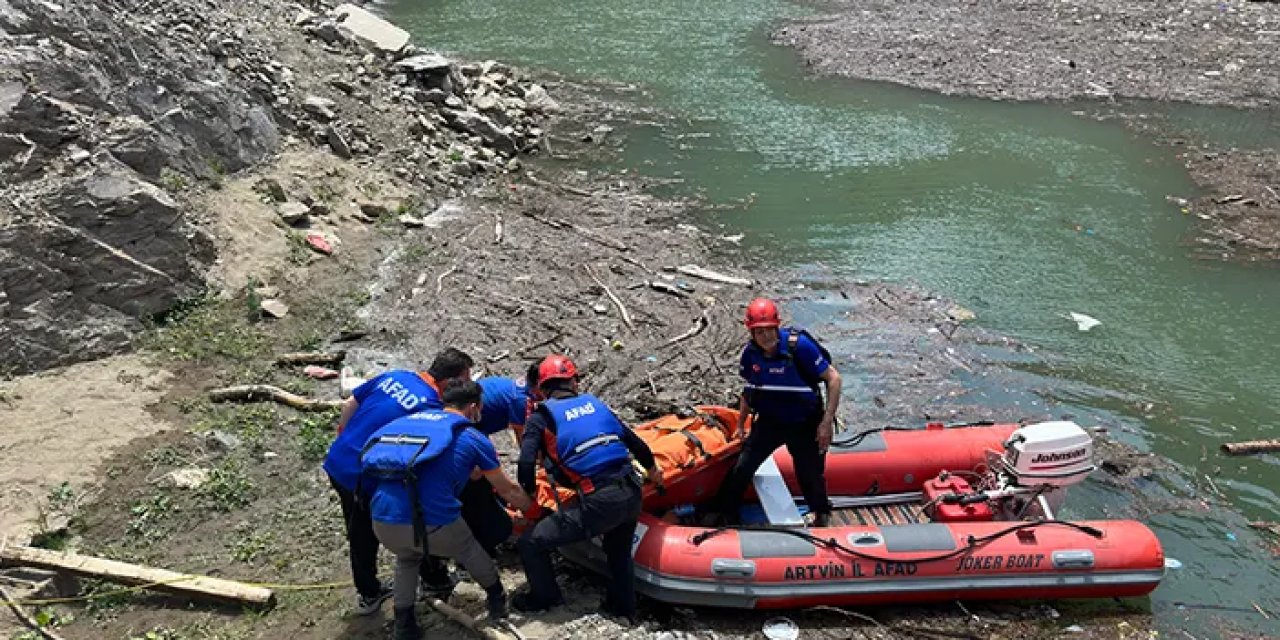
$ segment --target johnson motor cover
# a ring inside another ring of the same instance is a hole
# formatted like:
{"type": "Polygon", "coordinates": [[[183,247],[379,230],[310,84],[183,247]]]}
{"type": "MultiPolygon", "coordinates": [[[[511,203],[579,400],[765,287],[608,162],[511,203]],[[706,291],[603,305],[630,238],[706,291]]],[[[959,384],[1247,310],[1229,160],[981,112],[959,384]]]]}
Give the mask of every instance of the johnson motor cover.
{"type": "Polygon", "coordinates": [[[1013,484],[1026,487],[1044,486],[1064,487],[1078,483],[1096,468],[1093,462],[1093,444],[1090,435],[1078,425],[1069,421],[1053,421],[1029,425],[1017,429],[1005,443],[1005,452],[1003,458],[1005,470],[1013,484]]]}

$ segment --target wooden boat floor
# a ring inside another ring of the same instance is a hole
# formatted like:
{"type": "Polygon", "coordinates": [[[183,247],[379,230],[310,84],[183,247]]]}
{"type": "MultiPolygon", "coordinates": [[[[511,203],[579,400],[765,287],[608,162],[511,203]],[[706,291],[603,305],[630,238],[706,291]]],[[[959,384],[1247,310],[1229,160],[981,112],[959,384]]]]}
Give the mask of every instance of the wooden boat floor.
{"type": "Polygon", "coordinates": [[[832,511],[832,526],[853,526],[866,525],[877,526],[927,523],[932,520],[924,513],[922,504],[916,503],[900,503],[883,505],[839,508],[832,511]]]}

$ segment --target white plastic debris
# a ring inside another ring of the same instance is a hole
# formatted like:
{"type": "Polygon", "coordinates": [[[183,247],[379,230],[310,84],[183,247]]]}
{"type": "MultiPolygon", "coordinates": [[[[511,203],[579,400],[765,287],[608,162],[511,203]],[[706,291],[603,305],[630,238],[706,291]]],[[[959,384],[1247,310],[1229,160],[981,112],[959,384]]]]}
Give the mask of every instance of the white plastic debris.
{"type": "Polygon", "coordinates": [[[1093,317],[1075,312],[1069,312],[1069,318],[1077,323],[1078,329],[1081,331],[1087,331],[1096,326],[1101,325],[1100,321],[1093,317]]]}
{"type": "Polygon", "coordinates": [[[791,620],[784,617],[776,617],[768,620],[764,623],[762,629],[765,636],[771,640],[796,640],[799,636],[799,627],[791,620]]]}
{"type": "Polygon", "coordinates": [[[1166,557],[1164,561],[1164,565],[1166,569],[1171,570],[1178,570],[1183,567],[1183,563],[1175,558],[1170,557],[1166,557]]]}

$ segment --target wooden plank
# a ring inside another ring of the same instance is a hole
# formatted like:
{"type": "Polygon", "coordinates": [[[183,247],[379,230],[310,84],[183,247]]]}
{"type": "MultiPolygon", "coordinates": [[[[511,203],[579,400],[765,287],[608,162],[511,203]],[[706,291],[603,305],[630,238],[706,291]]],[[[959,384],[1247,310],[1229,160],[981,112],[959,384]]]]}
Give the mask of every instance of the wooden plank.
{"type": "Polygon", "coordinates": [[[66,552],[61,552],[22,546],[7,546],[0,550],[0,562],[68,572],[76,575],[98,578],[129,585],[142,585],[149,590],[227,603],[272,606],[275,601],[274,593],[269,589],[228,580],[182,573],[66,552]]]}
{"type": "Polygon", "coordinates": [[[1225,443],[1221,445],[1221,450],[1225,453],[1233,456],[1263,453],[1276,452],[1280,451],[1280,439],[1273,439],[1269,440],[1262,440],[1231,443],[1225,443]]]}

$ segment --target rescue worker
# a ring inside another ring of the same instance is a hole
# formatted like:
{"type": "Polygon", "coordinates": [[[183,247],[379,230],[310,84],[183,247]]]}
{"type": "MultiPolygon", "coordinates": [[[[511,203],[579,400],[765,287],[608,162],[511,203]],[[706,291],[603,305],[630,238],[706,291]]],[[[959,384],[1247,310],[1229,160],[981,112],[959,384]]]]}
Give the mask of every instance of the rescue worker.
{"type": "Polygon", "coordinates": [[[461,516],[461,493],[476,470],[504,500],[519,509],[528,509],[533,502],[502,470],[493,443],[474,426],[481,416],[482,393],[479,385],[469,380],[453,380],[443,389],[443,410],[428,410],[400,418],[375,431],[364,447],[362,457],[366,479],[377,469],[398,471],[398,476],[385,476],[374,483],[369,504],[376,538],[396,556],[394,591],[395,640],[417,640],[423,636],[415,616],[416,582],[425,549],[433,555],[454,558],[486,592],[487,611],[493,620],[507,616],[506,595],[493,560],[480,545],[461,516]],[[429,449],[433,440],[448,444],[429,449]]]}
{"type": "MultiPolygon", "coordinates": [[[[440,392],[442,385],[454,380],[469,380],[474,362],[468,355],[450,347],[437,355],[426,372],[395,370],[383,373],[360,385],[343,405],[336,428],[338,435],[328,451],[323,466],[339,498],[346,528],[352,575],[357,592],[356,614],[365,616],[374,613],[391,594],[391,589],[380,583],[377,577],[376,557],[379,543],[374,533],[367,502],[359,497],[360,451],[373,432],[395,419],[426,409],[441,409],[443,404],[440,392]]],[[[442,562],[424,563],[423,579],[428,588],[439,594],[452,589],[453,584],[442,562]]]]}
{"type": "Polygon", "coordinates": [[[829,526],[831,507],[825,483],[825,455],[830,445],[842,386],[840,374],[830,362],[826,350],[802,329],[782,328],[776,303],[764,298],[757,298],[748,305],[744,322],[751,336],[741,355],[739,374],[746,382],[739,406],[737,433],[740,438],[748,416],[754,413],[755,417],[737,462],[722,484],[710,507],[718,512],[719,520],[726,524],[736,524],[743,495],[758,468],[780,446],[785,444],[794,461],[797,479],[811,514],[813,526],[829,526]],[[818,382],[826,386],[825,407],[818,382]]]}
{"type": "MultiPolygon", "coordinates": [[[[491,376],[476,380],[482,391],[481,416],[475,427],[488,437],[509,428],[518,450],[519,444],[518,434],[522,431],[526,417],[531,408],[533,400],[525,378],[514,379],[505,377],[491,376]]],[[[485,477],[470,480],[461,494],[462,516],[481,545],[489,555],[494,554],[498,545],[508,540],[513,530],[513,523],[506,509],[495,499],[493,486],[485,477]]]]}
{"type": "MultiPolygon", "coordinates": [[[[635,620],[634,567],[631,552],[632,542],[641,508],[641,483],[631,464],[631,454],[647,470],[651,479],[661,487],[661,473],[656,469],[654,457],[647,445],[616,417],[604,402],[589,394],[579,393],[577,368],[567,356],[550,355],[539,364],[538,386],[545,399],[526,420],[518,466],[518,481],[527,494],[536,495],[536,466],[540,458],[557,485],[574,488],[579,499],[560,508],[525,531],[517,543],[529,589],[512,597],[512,608],[526,612],[545,610],[565,602],[553,569],[551,551],[561,546],[601,536],[607,560],[609,585],[601,608],[605,613],[635,620]]],[[[536,520],[538,506],[527,517],[536,520]]]]}

